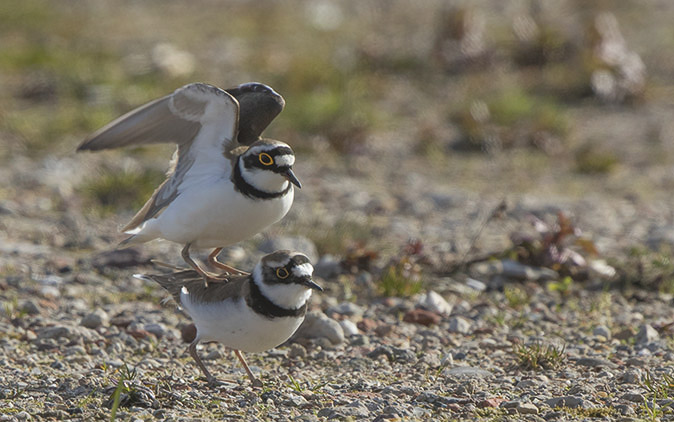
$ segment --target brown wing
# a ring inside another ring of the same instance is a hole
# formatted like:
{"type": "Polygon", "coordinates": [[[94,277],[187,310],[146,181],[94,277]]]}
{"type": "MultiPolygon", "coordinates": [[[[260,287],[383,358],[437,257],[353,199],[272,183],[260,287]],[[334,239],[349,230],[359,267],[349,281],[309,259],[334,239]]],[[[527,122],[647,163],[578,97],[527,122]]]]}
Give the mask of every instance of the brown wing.
{"type": "Polygon", "coordinates": [[[205,287],[203,279],[195,270],[184,270],[166,274],[157,274],[139,275],[140,278],[150,280],[157,283],[170,293],[176,303],[180,304],[180,296],[182,288],[185,287],[194,301],[205,303],[221,301],[229,297],[239,297],[247,294],[248,283],[250,275],[243,275],[231,276],[224,280],[211,282],[205,287]]]}
{"type": "Polygon", "coordinates": [[[273,120],[284,108],[285,102],[282,96],[274,91],[271,87],[260,83],[250,82],[225,90],[229,93],[239,102],[239,131],[237,139],[239,144],[244,145],[249,145],[258,140],[263,132],[273,120]]]}

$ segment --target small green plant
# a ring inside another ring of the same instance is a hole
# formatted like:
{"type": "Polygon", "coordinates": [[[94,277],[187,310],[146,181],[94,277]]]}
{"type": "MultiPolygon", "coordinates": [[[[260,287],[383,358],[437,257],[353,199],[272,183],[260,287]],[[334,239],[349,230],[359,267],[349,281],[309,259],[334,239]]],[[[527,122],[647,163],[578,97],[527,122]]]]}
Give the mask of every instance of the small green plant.
{"type": "Polygon", "coordinates": [[[613,408],[609,407],[599,407],[585,408],[579,407],[575,408],[563,407],[556,407],[555,410],[563,412],[571,416],[579,418],[606,418],[612,416],[616,412],[613,408]]]}
{"type": "Polygon", "coordinates": [[[292,389],[299,393],[303,392],[305,390],[299,382],[290,374],[288,374],[288,378],[290,379],[291,385],[290,385],[292,389]]]}
{"type": "Polygon", "coordinates": [[[575,157],[576,171],[583,174],[605,174],[611,172],[617,165],[619,161],[616,155],[611,151],[605,149],[601,149],[593,144],[586,144],[575,153],[575,157]]]}
{"type": "Polygon", "coordinates": [[[130,395],[134,393],[135,390],[131,383],[137,376],[137,372],[135,368],[131,369],[125,364],[119,371],[120,375],[118,381],[117,386],[110,399],[112,402],[110,420],[112,422],[116,420],[116,414],[121,402],[122,394],[126,394],[130,395]]]}
{"type": "Polygon", "coordinates": [[[648,370],[641,380],[641,385],[648,391],[641,406],[642,411],[646,414],[648,420],[654,421],[658,421],[666,414],[671,416],[674,412],[671,407],[659,408],[657,402],[668,399],[674,395],[674,375],[670,374],[663,374],[660,379],[655,379],[648,370]]]}
{"type": "Polygon", "coordinates": [[[547,284],[547,290],[555,292],[553,291],[559,292],[562,296],[566,296],[570,293],[573,283],[573,279],[569,276],[567,276],[558,281],[553,281],[547,284]]]}
{"type": "Polygon", "coordinates": [[[521,309],[522,307],[530,302],[530,297],[528,293],[523,289],[519,287],[515,286],[506,286],[504,289],[504,294],[509,307],[516,309],[521,309]]]}
{"type": "Polygon", "coordinates": [[[565,349],[564,345],[557,347],[553,345],[545,345],[540,342],[535,342],[528,345],[515,345],[514,352],[518,361],[518,366],[522,369],[528,370],[555,369],[559,367],[566,359],[565,349]]]}
{"type": "Polygon", "coordinates": [[[674,261],[671,259],[672,251],[670,247],[663,245],[658,251],[653,251],[641,246],[632,248],[629,252],[625,261],[614,263],[619,275],[618,282],[622,288],[631,288],[636,287],[660,291],[666,293],[674,293],[674,261]]]}
{"type": "Polygon", "coordinates": [[[414,264],[410,263],[408,259],[404,259],[399,262],[391,265],[385,270],[380,279],[378,285],[383,296],[408,297],[420,292],[422,288],[423,284],[418,273],[418,269],[414,268],[414,264]]]}

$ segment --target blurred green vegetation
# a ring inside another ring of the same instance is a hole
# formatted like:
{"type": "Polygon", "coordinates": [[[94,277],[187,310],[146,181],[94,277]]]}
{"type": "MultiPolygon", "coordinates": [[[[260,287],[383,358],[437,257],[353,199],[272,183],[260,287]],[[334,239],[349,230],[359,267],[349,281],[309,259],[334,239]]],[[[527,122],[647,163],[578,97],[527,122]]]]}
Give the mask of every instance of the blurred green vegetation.
{"type": "MultiPolygon", "coordinates": [[[[331,161],[351,162],[363,154],[379,163],[392,162],[379,154],[408,155],[459,184],[487,189],[503,190],[502,183],[522,189],[558,179],[585,178],[568,185],[585,188],[587,179],[629,169],[641,141],[628,130],[617,140],[609,124],[600,131],[585,129],[597,125],[595,117],[622,110],[637,113],[671,104],[674,69],[673,6],[646,6],[634,1],[615,3],[598,0],[554,2],[535,0],[518,4],[493,0],[478,3],[294,0],[246,2],[191,2],[180,0],[157,2],[72,0],[0,1],[0,163],[19,155],[39,160],[51,155],[68,156],[85,136],[121,114],[194,80],[226,87],[253,80],[267,83],[286,97],[287,107],[265,134],[286,140],[301,154],[330,154],[331,161]],[[502,174],[485,168],[495,159],[500,159],[502,174]]],[[[104,209],[123,194],[113,191],[117,185],[134,189],[121,207],[135,207],[149,194],[148,185],[161,178],[155,169],[146,174],[126,173],[109,159],[110,168],[79,189],[104,209]]],[[[126,149],[108,156],[132,156],[149,169],[164,168],[169,155],[126,149]]],[[[671,148],[663,147],[646,159],[660,166],[672,165],[671,148]]],[[[322,251],[343,250],[345,240],[326,238],[317,240],[322,251]]],[[[660,122],[652,118],[648,132],[659,139],[667,136],[660,122]]]]}
{"type": "MultiPolygon", "coordinates": [[[[173,90],[182,84],[200,79],[226,88],[250,80],[266,81],[287,98],[287,110],[270,129],[271,134],[293,139],[298,149],[312,152],[318,140],[339,153],[361,153],[374,133],[400,131],[406,137],[405,127],[421,123],[427,126],[419,153],[427,153],[425,145],[443,150],[466,141],[485,151],[484,143],[497,142],[499,148],[533,147],[549,155],[568,151],[574,120],[566,110],[593,96],[592,73],[600,68],[610,77],[604,91],[595,92],[604,101],[625,102],[643,97],[645,91],[641,82],[613,80],[615,85],[632,91],[611,92],[611,77],[619,78],[623,70],[620,61],[606,62],[597,52],[605,41],[616,41],[627,59],[635,46],[619,31],[615,39],[605,40],[613,32],[611,19],[600,19],[609,10],[625,23],[619,30],[650,17],[657,19],[654,9],[639,8],[629,2],[621,6],[604,4],[602,1],[567,2],[564,7],[537,2],[506,8],[504,14],[499,2],[458,6],[439,3],[361,4],[357,2],[320,1],[207,2],[194,7],[186,0],[160,3],[27,0],[0,4],[0,129],[4,139],[19,139],[13,150],[33,156],[60,150],[58,144],[73,146],[89,132],[133,107],[173,90]],[[482,103],[486,116],[475,116],[475,102],[482,103]],[[441,137],[447,127],[455,129],[455,137],[441,137]],[[445,114],[438,119],[424,119],[430,113],[445,114]]],[[[652,45],[671,46],[664,36],[652,45]]]]}

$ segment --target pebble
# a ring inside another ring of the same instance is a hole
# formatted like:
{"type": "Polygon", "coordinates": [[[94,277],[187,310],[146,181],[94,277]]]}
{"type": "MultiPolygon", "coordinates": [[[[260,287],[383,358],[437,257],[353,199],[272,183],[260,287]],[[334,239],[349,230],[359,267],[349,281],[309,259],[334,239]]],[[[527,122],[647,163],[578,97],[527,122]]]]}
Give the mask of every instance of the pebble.
{"type": "Polygon", "coordinates": [[[636,345],[645,345],[654,341],[658,339],[659,335],[658,331],[654,329],[651,325],[647,324],[642,324],[639,329],[636,335],[635,339],[636,345]]]}
{"type": "Polygon", "coordinates": [[[342,302],[336,306],[332,306],[328,309],[326,313],[329,314],[334,313],[350,317],[359,318],[363,315],[364,311],[362,307],[352,302],[342,302]]]}
{"type": "Polygon", "coordinates": [[[328,317],[321,312],[315,311],[306,313],[304,321],[292,338],[326,338],[334,345],[341,344],[344,340],[344,332],[340,324],[336,321],[328,317]]]}
{"type": "Polygon", "coordinates": [[[445,315],[451,314],[453,306],[447,302],[446,299],[436,292],[434,291],[428,291],[427,293],[422,295],[418,300],[417,305],[429,311],[434,312],[438,314],[445,315]]]}
{"type": "Polygon", "coordinates": [[[641,404],[645,402],[645,397],[643,394],[639,393],[626,393],[619,397],[623,400],[624,400],[641,404]]]}
{"type": "Polygon", "coordinates": [[[487,284],[479,280],[478,280],[468,277],[466,280],[465,285],[470,288],[478,292],[483,292],[487,290],[487,284]]]}
{"type": "Polygon", "coordinates": [[[538,407],[531,403],[520,403],[519,405],[515,407],[515,409],[518,413],[523,414],[538,414],[539,410],[538,407]]]}
{"type": "Polygon", "coordinates": [[[24,411],[20,411],[22,412],[18,412],[15,416],[16,419],[21,421],[25,420],[29,420],[33,418],[31,416],[28,412],[24,411]]]}
{"type": "Polygon", "coordinates": [[[36,315],[38,314],[42,311],[36,302],[32,300],[27,300],[22,303],[20,307],[20,311],[29,315],[36,315]]]}
{"type": "Polygon", "coordinates": [[[358,328],[355,323],[350,320],[343,320],[339,321],[339,323],[343,331],[345,337],[350,337],[359,333],[358,328]]]}
{"type": "Polygon", "coordinates": [[[108,315],[103,309],[99,308],[93,311],[82,318],[80,325],[91,329],[95,329],[101,326],[108,325],[109,321],[108,315]]]}
{"type": "Polygon", "coordinates": [[[326,254],[322,256],[314,266],[314,275],[326,279],[331,279],[337,276],[342,273],[342,268],[341,261],[335,256],[330,254],[326,254]]]}
{"type": "Polygon", "coordinates": [[[293,359],[296,358],[302,358],[306,357],[307,353],[307,351],[305,347],[299,344],[295,343],[294,343],[290,345],[290,348],[288,352],[288,357],[293,359]]]}
{"type": "Polygon", "coordinates": [[[603,338],[607,339],[611,339],[611,330],[607,327],[604,325],[597,325],[593,330],[593,335],[605,337],[603,338]]]}
{"type": "Polygon", "coordinates": [[[480,278],[486,276],[500,276],[521,281],[546,281],[559,279],[559,274],[555,271],[548,268],[538,267],[533,267],[510,260],[506,259],[507,260],[483,262],[473,264],[468,271],[476,278],[480,278]]]}
{"type": "Polygon", "coordinates": [[[450,318],[449,323],[449,331],[454,333],[463,334],[469,334],[471,331],[471,321],[463,317],[459,316],[455,316],[450,318]]]}
{"type": "Polygon", "coordinates": [[[439,324],[442,318],[441,316],[434,312],[428,310],[422,309],[416,308],[418,309],[413,309],[406,312],[403,318],[403,321],[411,323],[418,324],[426,326],[435,325],[439,324]]]}
{"type": "Polygon", "coordinates": [[[576,396],[563,396],[561,397],[556,397],[548,399],[544,401],[547,405],[553,408],[558,407],[563,407],[576,408],[580,407],[585,408],[591,407],[582,397],[576,396]]]}
{"type": "Polygon", "coordinates": [[[443,374],[450,377],[459,378],[482,378],[489,377],[493,375],[493,373],[487,370],[481,368],[464,366],[448,368],[443,371],[443,374]]]}
{"type": "Polygon", "coordinates": [[[617,366],[616,364],[606,359],[600,358],[596,358],[587,357],[576,360],[576,364],[583,366],[587,366],[589,367],[596,368],[601,367],[616,368],[617,366]]]}
{"type": "Polygon", "coordinates": [[[168,332],[166,328],[163,324],[157,323],[144,324],[143,329],[153,335],[158,339],[160,339],[166,336],[168,332]]]}
{"type": "Polygon", "coordinates": [[[374,360],[383,355],[387,357],[390,362],[399,362],[408,363],[416,361],[416,357],[414,353],[410,350],[387,346],[379,346],[374,350],[366,355],[374,360]]]}
{"type": "Polygon", "coordinates": [[[131,248],[117,249],[100,253],[94,256],[91,263],[96,269],[113,268],[125,268],[150,264],[150,259],[141,249],[132,247],[131,248]]]}

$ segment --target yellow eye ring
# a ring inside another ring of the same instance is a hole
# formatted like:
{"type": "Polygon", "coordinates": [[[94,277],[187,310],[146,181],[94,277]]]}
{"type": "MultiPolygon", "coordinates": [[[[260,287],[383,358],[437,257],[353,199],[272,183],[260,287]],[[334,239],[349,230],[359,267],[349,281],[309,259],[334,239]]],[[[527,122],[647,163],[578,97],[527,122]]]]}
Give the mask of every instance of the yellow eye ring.
{"type": "Polygon", "coordinates": [[[282,267],[283,268],[278,268],[276,271],[276,276],[280,279],[286,279],[289,275],[289,273],[287,269],[282,267]]]}
{"type": "Polygon", "coordinates": [[[267,153],[263,152],[261,153],[260,153],[258,157],[261,164],[268,166],[272,165],[274,162],[273,158],[267,153]]]}

